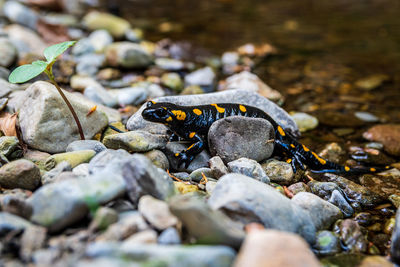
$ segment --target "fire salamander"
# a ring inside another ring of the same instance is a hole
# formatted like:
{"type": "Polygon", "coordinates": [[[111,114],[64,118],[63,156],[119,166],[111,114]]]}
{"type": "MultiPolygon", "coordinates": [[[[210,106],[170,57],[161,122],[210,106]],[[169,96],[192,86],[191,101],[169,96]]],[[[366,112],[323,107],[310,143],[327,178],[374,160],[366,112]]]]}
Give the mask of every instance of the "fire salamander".
{"type": "Polygon", "coordinates": [[[389,168],[389,166],[382,168],[352,168],[331,162],[319,156],[304,145],[296,141],[294,137],[283,129],[284,128],[263,111],[257,108],[251,106],[238,104],[224,103],[194,106],[181,106],[170,103],[149,101],[142,113],[143,119],[153,122],[165,124],[176,136],[193,143],[185,150],[174,155],[179,158],[179,165],[184,163],[186,167],[190,164],[194,157],[204,149],[205,141],[211,124],[220,119],[232,116],[243,116],[253,118],[262,118],[267,120],[271,123],[275,130],[275,151],[284,155],[288,158],[287,162],[292,164],[291,165],[295,173],[297,166],[304,170],[306,165],[312,172],[347,173],[370,173],[379,172],[389,168]]]}

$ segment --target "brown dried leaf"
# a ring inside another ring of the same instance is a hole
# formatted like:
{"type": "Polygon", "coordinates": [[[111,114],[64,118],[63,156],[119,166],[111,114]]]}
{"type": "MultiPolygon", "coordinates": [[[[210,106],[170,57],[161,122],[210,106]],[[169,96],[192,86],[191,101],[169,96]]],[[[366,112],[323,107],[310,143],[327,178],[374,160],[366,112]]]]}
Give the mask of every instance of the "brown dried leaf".
{"type": "Polygon", "coordinates": [[[37,25],[37,30],[46,42],[53,44],[64,42],[70,40],[66,26],[53,24],[48,23],[43,20],[39,19],[37,25]]]}
{"type": "Polygon", "coordinates": [[[16,127],[17,117],[17,113],[12,114],[5,112],[0,115],[0,130],[7,136],[17,136],[16,127]]]}

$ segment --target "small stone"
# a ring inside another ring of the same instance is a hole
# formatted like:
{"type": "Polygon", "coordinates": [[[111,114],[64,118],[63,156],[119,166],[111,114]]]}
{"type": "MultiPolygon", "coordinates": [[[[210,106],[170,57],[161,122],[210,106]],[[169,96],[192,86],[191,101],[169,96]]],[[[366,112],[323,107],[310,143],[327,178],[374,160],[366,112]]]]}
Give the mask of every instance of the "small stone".
{"type": "Polygon", "coordinates": [[[96,76],[99,80],[113,80],[121,78],[122,75],[120,70],[115,68],[106,68],[99,71],[96,76]]]}
{"type": "Polygon", "coordinates": [[[200,168],[198,169],[193,171],[189,176],[190,180],[194,182],[199,183],[204,179],[203,176],[203,175],[207,177],[208,178],[213,178],[212,173],[210,168],[200,168]]]}
{"type": "Polygon", "coordinates": [[[385,81],[389,80],[389,76],[388,76],[385,74],[375,74],[373,75],[372,75],[356,81],[355,85],[360,88],[367,91],[372,90],[382,85],[385,81]]]}
{"type": "Polygon", "coordinates": [[[241,248],[233,266],[237,267],[258,266],[272,266],[276,267],[281,266],[303,266],[316,267],[320,266],[318,259],[314,255],[305,241],[298,235],[281,231],[271,230],[255,230],[248,234],[241,248]]]}
{"type": "Polygon", "coordinates": [[[85,88],[84,92],[84,96],[85,96],[89,99],[99,104],[102,104],[109,107],[115,107],[119,104],[118,103],[117,99],[104,88],[104,87],[96,85],[97,86],[89,86],[85,88]]]}
{"type": "Polygon", "coordinates": [[[144,102],[149,97],[149,91],[148,86],[143,86],[139,85],[139,86],[130,87],[118,89],[114,89],[109,92],[117,99],[118,103],[120,106],[133,105],[138,105],[144,102]]]}
{"type": "Polygon", "coordinates": [[[177,191],[181,194],[185,194],[199,191],[199,189],[197,185],[194,185],[181,182],[174,182],[174,185],[177,191]]]}
{"type": "Polygon", "coordinates": [[[337,190],[333,190],[331,196],[328,200],[328,201],[338,207],[342,212],[344,217],[346,218],[350,217],[354,214],[354,210],[353,208],[348,202],[346,198],[341,191],[337,190]]]}
{"type": "Polygon", "coordinates": [[[175,227],[170,227],[161,232],[161,233],[158,237],[158,241],[157,239],[158,244],[167,245],[174,245],[181,244],[181,240],[180,236],[178,232],[175,227]]]}
{"type": "Polygon", "coordinates": [[[262,168],[271,181],[282,185],[288,185],[292,184],[296,182],[300,179],[300,176],[295,176],[292,168],[290,164],[285,162],[279,161],[274,159],[270,159],[263,163],[261,165],[262,168]]]}
{"type": "Polygon", "coordinates": [[[209,67],[204,67],[206,68],[199,69],[185,76],[185,84],[188,85],[197,85],[211,89],[213,88],[215,81],[216,76],[213,70],[209,67]]]}
{"type": "Polygon", "coordinates": [[[335,163],[339,163],[341,157],[346,154],[346,153],[342,147],[337,143],[333,142],[326,145],[320,153],[318,153],[319,156],[335,163]]]}
{"type": "Polygon", "coordinates": [[[368,256],[364,258],[358,266],[361,267],[393,267],[393,263],[388,260],[384,257],[380,256],[368,256]]]}
{"type": "Polygon", "coordinates": [[[41,249],[45,244],[47,233],[47,232],[46,228],[39,226],[33,225],[26,228],[22,236],[21,240],[20,257],[26,261],[30,261],[34,252],[35,251],[41,249]]]}
{"type": "Polygon", "coordinates": [[[164,230],[170,227],[174,226],[178,223],[178,219],[169,211],[168,204],[163,201],[159,200],[147,195],[144,196],[139,199],[138,210],[148,222],[158,230],[164,230]]]}
{"type": "Polygon", "coordinates": [[[382,124],[371,127],[368,131],[363,133],[363,137],[370,141],[374,141],[382,143],[386,152],[395,156],[400,156],[400,124],[382,124]]]}
{"type": "Polygon", "coordinates": [[[360,112],[355,112],[354,115],[358,118],[363,121],[370,122],[378,122],[380,119],[376,116],[368,112],[364,112],[358,111],[360,112]]]}
{"type": "Polygon", "coordinates": [[[310,190],[310,189],[306,184],[302,182],[297,182],[299,183],[295,183],[289,186],[288,185],[288,190],[294,194],[292,195],[295,195],[301,192],[309,192],[310,190]]]}
{"type": "Polygon", "coordinates": [[[74,168],[73,168],[72,172],[74,175],[81,176],[81,177],[88,176],[90,174],[89,171],[89,164],[87,163],[82,163],[80,164],[74,168]]]}
{"type": "Polygon", "coordinates": [[[30,190],[34,190],[39,186],[41,177],[39,168],[35,164],[30,161],[24,159],[20,159],[11,162],[4,165],[0,168],[0,185],[1,187],[13,189],[14,188],[20,188],[30,190]]]}
{"type": "Polygon", "coordinates": [[[17,50],[13,44],[8,40],[5,38],[0,38],[0,66],[3,67],[10,67],[15,61],[17,57],[17,50]]]}
{"type": "Polygon", "coordinates": [[[96,30],[103,29],[107,30],[110,34],[117,38],[123,37],[125,33],[130,27],[130,23],[126,20],[119,17],[114,16],[108,13],[99,12],[95,11],[92,11],[86,15],[82,20],[84,24],[88,29],[92,31],[96,30]]]}
{"type": "Polygon", "coordinates": [[[245,158],[241,158],[236,160],[235,160],[228,163],[228,168],[230,172],[242,174],[255,179],[261,182],[265,183],[269,183],[270,179],[266,174],[260,164],[253,160],[245,158]]]}
{"type": "Polygon", "coordinates": [[[164,170],[170,169],[169,168],[169,163],[168,159],[164,153],[162,151],[158,150],[155,149],[145,153],[144,155],[156,166],[164,170]]]}
{"type": "Polygon", "coordinates": [[[107,47],[105,51],[106,58],[109,65],[113,67],[136,68],[141,68],[148,67],[152,62],[151,56],[143,47],[138,44],[127,42],[115,42],[107,47]]]}
{"type": "Polygon", "coordinates": [[[94,48],[95,52],[100,53],[104,51],[105,47],[109,45],[113,42],[113,38],[107,30],[103,30],[102,29],[94,31],[87,37],[94,48]]]}
{"type": "Polygon", "coordinates": [[[5,234],[10,233],[8,232],[23,230],[32,225],[30,222],[18,216],[5,212],[0,212],[0,235],[5,236],[5,234]]]}
{"type": "Polygon", "coordinates": [[[395,226],[395,218],[393,217],[386,220],[386,221],[383,228],[383,232],[389,235],[391,235],[395,226]]]}
{"type": "Polygon", "coordinates": [[[92,150],[96,152],[96,154],[97,154],[107,149],[101,142],[94,140],[76,140],[78,141],[74,141],[67,146],[66,151],[66,152],[70,152],[84,150],[92,150]]]}
{"type": "Polygon", "coordinates": [[[400,204],[400,195],[394,194],[390,195],[388,198],[391,202],[396,208],[396,209],[399,208],[400,204]]]}
{"type": "Polygon", "coordinates": [[[118,221],[118,213],[114,210],[110,208],[106,207],[99,207],[101,208],[97,209],[93,219],[91,223],[90,224],[89,229],[92,231],[96,231],[100,230],[101,231],[106,230],[109,226],[118,221]]]}
{"type": "Polygon", "coordinates": [[[337,223],[337,231],[339,235],[341,240],[348,250],[353,253],[365,253],[368,248],[368,242],[361,230],[357,222],[350,219],[346,219],[337,223]]]}
{"type": "Polygon", "coordinates": [[[68,152],[63,153],[55,154],[51,156],[46,160],[45,164],[46,170],[50,170],[56,166],[58,164],[63,161],[67,161],[70,165],[73,168],[82,163],[86,163],[90,161],[96,154],[97,153],[93,150],[80,150],[76,151],[68,152]]]}
{"type": "Polygon", "coordinates": [[[125,36],[127,40],[133,42],[137,43],[143,40],[143,38],[144,34],[142,29],[138,28],[133,28],[135,29],[129,29],[125,32],[125,36]]]}
{"type": "Polygon", "coordinates": [[[18,138],[15,136],[4,136],[0,137],[0,154],[2,154],[11,160],[14,159],[21,157],[23,153],[22,147],[20,146],[18,138]]]}
{"type": "Polygon", "coordinates": [[[298,126],[300,131],[301,132],[305,132],[309,130],[315,129],[318,125],[318,119],[306,113],[300,112],[294,112],[289,114],[291,115],[291,116],[298,126]]]}
{"type": "Polygon", "coordinates": [[[203,94],[205,93],[203,89],[200,86],[196,85],[191,85],[186,87],[181,91],[180,95],[188,95],[199,94],[203,94]]]}
{"type": "Polygon", "coordinates": [[[395,225],[392,233],[391,242],[391,246],[390,250],[391,256],[392,261],[397,264],[400,264],[400,209],[396,211],[395,225]]]}
{"type": "Polygon", "coordinates": [[[267,120],[259,118],[250,118],[235,116],[219,120],[212,124],[209,130],[208,138],[208,142],[211,154],[220,156],[225,163],[244,157],[258,161],[271,157],[273,150],[273,142],[268,142],[268,140],[274,139],[274,130],[271,124],[267,120]]]}
{"type": "Polygon", "coordinates": [[[11,21],[18,24],[29,27],[31,29],[36,30],[37,28],[37,24],[39,19],[39,15],[35,12],[21,3],[17,2],[10,1],[10,2],[6,1],[8,2],[5,2],[3,8],[2,7],[5,16],[11,21]]]}
{"type": "Polygon", "coordinates": [[[157,242],[157,232],[151,229],[149,229],[134,234],[124,240],[123,245],[124,246],[130,246],[138,244],[156,244],[157,242]]]}
{"type": "Polygon", "coordinates": [[[170,71],[177,71],[183,69],[185,66],[183,62],[179,60],[175,59],[167,58],[159,58],[155,59],[155,65],[162,69],[170,71]]]}
{"type": "Polygon", "coordinates": [[[27,204],[26,200],[20,197],[11,194],[9,195],[5,195],[1,197],[0,205],[2,210],[26,219],[29,220],[32,214],[32,207],[28,202],[27,204]]]}
{"type": "Polygon", "coordinates": [[[121,148],[131,152],[146,152],[155,149],[161,149],[165,147],[167,143],[167,136],[163,135],[157,135],[153,134],[143,131],[130,131],[128,132],[115,134],[106,136],[103,141],[104,145],[108,148],[117,149],[121,148]]]}
{"type": "Polygon", "coordinates": [[[219,156],[215,156],[211,158],[210,157],[209,164],[211,170],[212,176],[218,179],[229,172],[227,167],[225,165],[222,160],[219,156]]]}
{"type": "Polygon", "coordinates": [[[91,53],[93,54],[86,54],[76,58],[76,72],[78,75],[82,75],[95,76],[101,67],[105,65],[106,59],[104,54],[97,54],[91,53]]]}
{"type": "Polygon", "coordinates": [[[54,182],[59,175],[64,172],[67,172],[72,171],[71,164],[66,161],[62,161],[54,168],[47,172],[43,175],[41,180],[42,182],[42,184],[48,184],[54,182]]]}
{"type": "Polygon", "coordinates": [[[97,87],[95,86],[101,87],[101,84],[94,79],[94,78],[82,75],[74,75],[71,77],[70,84],[71,88],[78,91],[83,91],[88,87],[97,87]]]}
{"type": "Polygon", "coordinates": [[[314,247],[318,255],[323,256],[334,255],[340,252],[341,250],[340,244],[340,240],[337,235],[336,235],[332,232],[324,230],[324,231],[317,232],[316,241],[315,246],[314,247]]]}
{"type": "Polygon", "coordinates": [[[48,47],[41,37],[34,31],[22,26],[18,24],[12,24],[3,28],[5,32],[6,32],[8,36],[10,41],[15,45],[18,50],[20,57],[29,53],[37,55],[42,55],[45,48],[48,47]]]}
{"type": "Polygon", "coordinates": [[[210,195],[211,195],[216,186],[217,182],[213,181],[208,181],[206,184],[206,192],[210,195]]]}
{"type": "Polygon", "coordinates": [[[171,89],[176,92],[179,92],[183,90],[183,82],[179,74],[175,73],[166,73],[161,76],[161,81],[163,85],[171,89]]]}

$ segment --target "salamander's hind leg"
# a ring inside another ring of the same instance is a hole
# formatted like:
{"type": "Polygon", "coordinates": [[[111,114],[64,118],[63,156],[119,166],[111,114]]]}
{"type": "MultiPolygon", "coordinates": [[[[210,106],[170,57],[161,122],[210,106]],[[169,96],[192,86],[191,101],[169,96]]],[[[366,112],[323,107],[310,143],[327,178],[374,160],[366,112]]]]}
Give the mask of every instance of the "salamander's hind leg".
{"type": "Polygon", "coordinates": [[[184,163],[186,169],[195,157],[197,155],[204,149],[204,142],[202,138],[198,135],[197,134],[192,132],[188,136],[190,141],[195,141],[194,143],[185,150],[181,151],[181,152],[176,154],[176,157],[178,157],[178,166],[179,166],[184,163]]]}

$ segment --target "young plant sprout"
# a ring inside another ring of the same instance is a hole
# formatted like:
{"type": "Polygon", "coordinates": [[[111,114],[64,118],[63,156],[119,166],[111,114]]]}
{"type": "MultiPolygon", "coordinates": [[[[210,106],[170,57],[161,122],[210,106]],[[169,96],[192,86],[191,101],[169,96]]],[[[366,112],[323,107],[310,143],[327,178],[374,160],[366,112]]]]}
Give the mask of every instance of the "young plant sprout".
{"type": "Polygon", "coordinates": [[[74,45],[77,41],[69,41],[57,44],[56,44],[49,47],[44,50],[44,55],[47,61],[43,61],[39,60],[35,61],[30,64],[23,65],[17,68],[10,74],[9,78],[9,82],[14,83],[23,83],[37,76],[43,72],[48,76],[51,82],[57,89],[59,93],[68,107],[75,121],[79,131],[80,137],[83,141],[85,139],[81,125],[78,117],[72,106],[58,84],[55,80],[52,70],[52,66],[56,61],[57,57],[66,51],[70,47],[74,45]]]}

